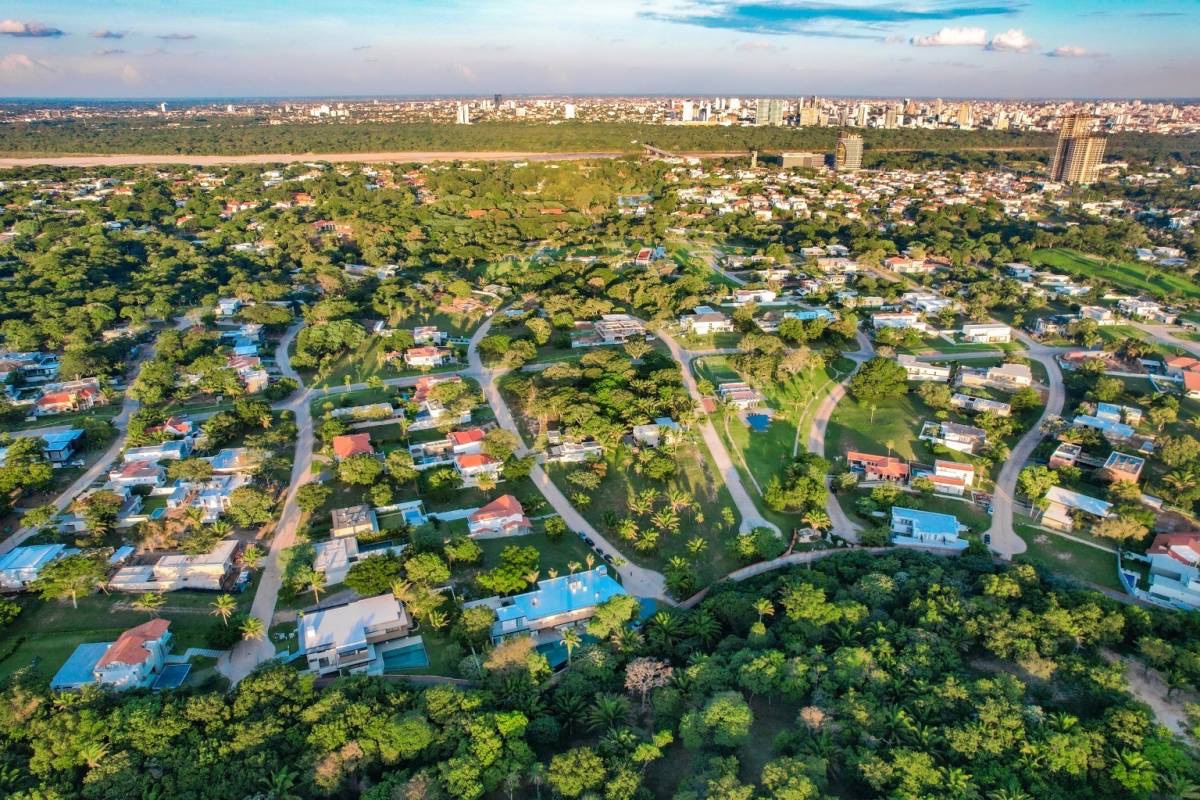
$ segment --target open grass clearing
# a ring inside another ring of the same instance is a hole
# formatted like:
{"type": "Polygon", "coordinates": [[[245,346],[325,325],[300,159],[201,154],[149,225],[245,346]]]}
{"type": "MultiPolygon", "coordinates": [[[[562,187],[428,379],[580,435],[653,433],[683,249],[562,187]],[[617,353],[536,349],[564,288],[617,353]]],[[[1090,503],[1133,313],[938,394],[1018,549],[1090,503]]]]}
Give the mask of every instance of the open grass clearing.
{"type": "Polygon", "coordinates": [[[1016,557],[1054,573],[1087,583],[1119,591],[1123,590],[1117,575],[1116,556],[1090,546],[1076,542],[1032,526],[1027,518],[1015,516],[1013,529],[1024,541],[1028,548],[1026,552],[1016,557]]]}
{"type": "Polygon", "coordinates": [[[1034,251],[1030,260],[1033,265],[1045,267],[1080,278],[1104,280],[1121,289],[1137,293],[1147,293],[1161,298],[1192,299],[1200,298],[1200,284],[1177,272],[1144,262],[1114,261],[1064,248],[1046,248],[1034,251]]]}

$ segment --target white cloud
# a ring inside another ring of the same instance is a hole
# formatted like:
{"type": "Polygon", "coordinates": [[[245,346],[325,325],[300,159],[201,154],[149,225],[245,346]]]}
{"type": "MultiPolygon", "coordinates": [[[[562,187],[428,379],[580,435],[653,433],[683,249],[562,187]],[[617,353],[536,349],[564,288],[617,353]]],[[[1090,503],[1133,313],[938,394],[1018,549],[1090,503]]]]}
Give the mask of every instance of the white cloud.
{"type": "Polygon", "coordinates": [[[0,34],[16,37],[29,38],[58,37],[64,35],[63,30],[35,21],[24,22],[12,19],[0,20],[0,34]]]}
{"type": "Polygon", "coordinates": [[[1064,45],[1046,53],[1047,56],[1058,58],[1084,58],[1094,55],[1082,47],[1074,45],[1064,45]]]}
{"type": "Polygon", "coordinates": [[[1026,52],[1036,47],[1037,43],[1020,29],[1011,29],[995,35],[987,46],[988,50],[999,51],[1026,52]]]}
{"type": "Polygon", "coordinates": [[[912,38],[911,42],[914,46],[923,47],[962,46],[974,46],[981,47],[987,45],[987,33],[985,29],[976,27],[943,27],[934,34],[912,38]]]}

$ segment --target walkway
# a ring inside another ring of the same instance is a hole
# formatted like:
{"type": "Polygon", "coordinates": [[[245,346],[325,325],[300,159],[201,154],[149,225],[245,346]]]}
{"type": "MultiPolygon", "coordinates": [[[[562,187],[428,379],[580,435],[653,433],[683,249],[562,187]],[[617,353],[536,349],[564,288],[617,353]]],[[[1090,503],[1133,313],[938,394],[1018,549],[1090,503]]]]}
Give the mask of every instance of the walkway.
{"type": "MultiPolygon", "coordinates": [[[[129,419],[142,405],[126,391],[120,413],[111,420],[119,432],[111,446],[98,458],[96,462],[50,503],[59,511],[64,511],[78,495],[107,473],[110,466],[124,448],[126,439],[126,431],[129,419]]],[[[0,543],[0,556],[19,546],[37,532],[38,528],[27,526],[22,528],[0,543]]],[[[146,361],[154,358],[156,343],[147,344],[140,356],[130,367],[130,371],[136,375],[136,370],[146,361]]],[[[175,330],[182,330],[194,324],[195,312],[189,312],[176,320],[175,330]]]]}
{"type": "MultiPolygon", "coordinates": [[[[704,415],[699,424],[702,436],[741,516],[741,531],[746,532],[762,526],[782,536],[779,527],[762,516],[750,495],[747,491],[723,441],[716,430],[708,415],[704,415]]],[[[676,340],[659,327],[655,332],[667,345],[672,355],[680,365],[685,385],[694,402],[699,406],[703,399],[691,368],[692,359],[704,353],[694,353],[681,347],[676,340]]]]}
{"type": "Polygon", "coordinates": [[[1062,349],[1044,346],[1018,330],[1017,334],[1029,348],[1022,356],[1040,362],[1046,369],[1049,386],[1047,401],[1042,415],[1037,422],[1019,441],[1004,464],[997,479],[993,495],[992,525],[987,532],[990,536],[990,549],[1004,559],[1008,560],[1028,549],[1025,543],[1013,530],[1013,510],[1017,480],[1020,472],[1044,436],[1040,426],[1049,418],[1061,416],[1065,400],[1065,390],[1061,370],[1054,355],[1062,349]]]}
{"type": "MultiPolygon", "coordinates": [[[[808,452],[825,457],[828,424],[837,405],[845,397],[848,384],[860,365],[875,355],[872,343],[861,331],[856,334],[859,345],[859,351],[846,353],[842,355],[855,361],[856,365],[839,384],[834,387],[821,403],[814,414],[808,444],[808,452]]],[[[828,492],[826,499],[826,511],[830,519],[833,532],[853,542],[857,540],[857,535],[863,527],[853,520],[844,512],[834,493],[828,492]]]]}

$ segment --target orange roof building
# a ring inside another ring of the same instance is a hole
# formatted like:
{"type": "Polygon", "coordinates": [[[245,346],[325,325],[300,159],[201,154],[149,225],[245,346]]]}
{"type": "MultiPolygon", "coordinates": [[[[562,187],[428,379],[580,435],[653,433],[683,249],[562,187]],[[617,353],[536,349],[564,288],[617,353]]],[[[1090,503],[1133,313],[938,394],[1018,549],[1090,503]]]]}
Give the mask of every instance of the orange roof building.
{"type": "Polygon", "coordinates": [[[374,453],[369,432],[337,436],[333,439],[332,446],[335,458],[340,460],[354,456],[374,453]]]}

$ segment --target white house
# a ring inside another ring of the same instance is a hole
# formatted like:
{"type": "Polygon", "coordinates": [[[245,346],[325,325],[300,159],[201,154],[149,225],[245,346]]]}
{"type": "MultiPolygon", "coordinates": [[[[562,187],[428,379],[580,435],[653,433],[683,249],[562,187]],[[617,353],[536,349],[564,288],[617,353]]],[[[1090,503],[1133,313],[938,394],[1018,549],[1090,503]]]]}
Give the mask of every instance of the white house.
{"type": "Polygon", "coordinates": [[[525,514],[521,504],[513,495],[503,495],[472,513],[468,518],[468,530],[470,535],[476,537],[515,536],[529,533],[532,529],[532,523],[525,514]]]}
{"type": "Polygon", "coordinates": [[[905,369],[908,381],[926,381],[949,382],[952,370],[949,365],[931,363],[922,361],[910,354],[901,354],[896,357],[896,362],[905,369]]]}
{"type": "Polygon", "coordinates": [[[81,643],[57,672],[50,683],[51,688],[57,690],[72,690],[95,684],[117,691],[151,687],[163,671],[172,641],[168,619],[152,619],[122,633],[113,643],[81,643]]]}
{"type": "Polygon", "coordinates": [[[407,349],[404,354],[403,359],[407,366],[417,368],[435,368],[449,363],[454,360],[453,352],[450,348],[431,346],[422,346],[407,349]]]}
{"type": "Polygon", "coordinates": [[[775,301],[777,297],[777,293],[769,289],[750,289],[740,288],[733,291],[733,303],[736,305],[741,305],[752,302],[757,303],[771,303],[775,301]]]}
{"type": "Polygon", "coordinates": [[[1170,607],[1189,611],[1200,608],[1200,534],[1192,532],[1179,534],[1158,534],[1147,552],[1150,563],[1149,587],[1142,595],[1148,600],[1170,607]]]}
{"type": "Polygon", "coordinates": [[[503,462],[484,453],[466,453],[455,456],[454,465],[465,485],[472,486],[483,476],[487,476],[493,480],[499,480],[503,466],[503,462]]]}
{"type": "Polygon", "coordinates": [[[963,341],[971,343],[1007,343],[1012,341],[1012,330],[1008,325],[989,323],[981,323],[977,324],[963,324],[961,331],[963,341]]]}
{"type": "Polygon", "coordinates": [[[733,332],[733,323],[726,315],[707,306],[700,306],[695,309],[693,314],[680,316],[679,320],[680,326],[686,331],[701,336],[721,332],[733,332]]]}
{"type": "Polygon", "coordinates": [[[309,670],[318,675],[353,673],[382,674],[384,667],[384,653],[407,645],[420,643],[419,638],[412,642],[405,641],[412,628],[412,622],[403,604],[390,593],[361,599],[342,605],[322,609],[301,615],[298,621],[299,644],[305,656],[309,670]]]}
{"type": "Polygon", "coordinates": [[[220,541],[210,553],[195,555],[175,554],[162,556],[153,565],[134,565],[121,568],[108,580],[108,587],[114,590],[133,593],[171,591],[185,589],[193,589],[214,591],[227,589],[235,573],[235,559],[241,543],[231,539],[220,541]]]}
{"type": "Polygon", "coordinates": [[[936,443],[958,452],[971,453],[977,452],[986,445],[986,432],[982,429],[949,421],[934,422],[925,421],[919,435],[919,439],[936,443]]]}
{"type": "Polygon", "coordinates": [[[67,547],[60,544],[33,545],[17,547],[0,556],[0,590],[11,591],[23,590],[33,581],[47,565],[61,558],[78,553],[77,549],[67,547]]]}

